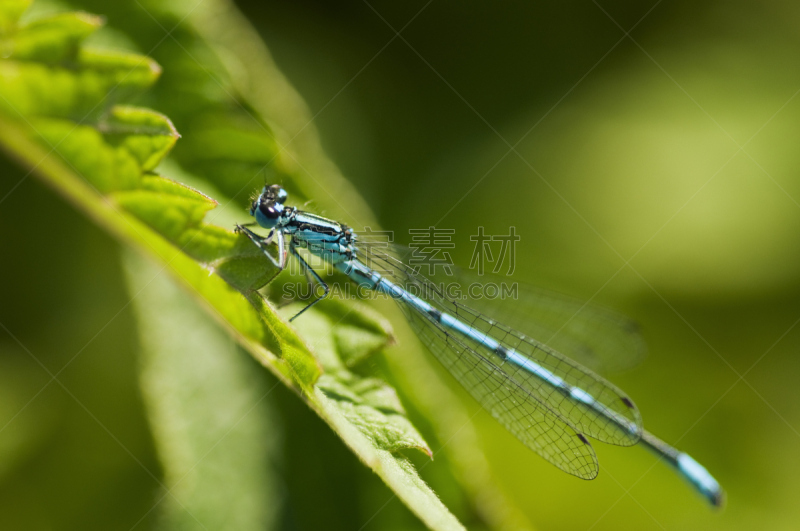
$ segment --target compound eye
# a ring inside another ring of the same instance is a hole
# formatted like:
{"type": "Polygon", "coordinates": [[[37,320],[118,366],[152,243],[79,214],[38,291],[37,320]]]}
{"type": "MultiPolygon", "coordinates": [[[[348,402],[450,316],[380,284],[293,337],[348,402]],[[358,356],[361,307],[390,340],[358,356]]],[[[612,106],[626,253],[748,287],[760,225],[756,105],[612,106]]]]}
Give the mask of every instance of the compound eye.
{"type": "Polygon", "coordinates": [[[263,201],[259,206],[259,210],[262,215],[267,219],[271,220],[275,220],[279,218],[283,210],[283,205],[275,203],[274,201],[263,201]]]}
{"type": "Polygon", "coordinates": [[[277,203],[284,203],[288,196],[288,193],[278,184],[269,186],[269,193],[274,199],[277,203]]]}

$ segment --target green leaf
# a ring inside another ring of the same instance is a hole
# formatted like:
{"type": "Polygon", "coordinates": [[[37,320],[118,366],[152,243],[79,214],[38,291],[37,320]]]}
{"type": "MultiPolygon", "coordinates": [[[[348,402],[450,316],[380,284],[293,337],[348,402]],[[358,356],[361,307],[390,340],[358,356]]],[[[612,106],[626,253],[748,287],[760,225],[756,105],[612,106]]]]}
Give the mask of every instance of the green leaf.
{"type": "MultiPolygon", "coordinates": [[[[146,57],[124,53],[94,51],[79,48],[78,53],[71,56],[68,63],[52,64],[28,61],[17,61],[12,58],[0,61],[0,83],[2,87],[1,111],[13,116],[41,116],[65,118],[81,123],[89,119],[97,121],[113,102],[129,99],[152,85],[160,75],[160,66],[146,57]]],[[[66,34],[60,42],[61,49],[59,53],[69,54],[73,45],[66,34]]]]}
{"type": "MultiPolygon", "coordinates": [[[[104,133],[109,144],[122,146],[137,159],[142,171],[153,171],[157,165],[171,150],[179,136],[174,126],[170,120],[161,114],[145,109],[119,105],[113,107],[97,126],[104,133]]],[[[161,192],[165,188],[149,188],[161,192]]],[[[185,193],[186,198],[197,194],[185,193]]]]}
{"type": "Polygon", "coordinates": [[[4,38],[3,48],[7,57],[21,61],[38,61],[50,63],[58,63],[74,57],[81,42],[103,24],[103,18],[84,13],[65,13],[33,22],[22,28],[11,37],[4,38]]]}
{"type": "MultiPolygon", "coordinates": [[[[8,23],[7,45],[18,52],[0,61],[0,145],[105,229],[151,257],[209,310],[211,315],[260,362],[304,399],[366,464],[371,467],[424,522],[437,529],[458,529],[462,527],[399,452],[415,448],[431,456],[430,448],[405,415],[394,390],[381,381],[351,373],[348,369],[392,341],[386,322],[359,304],[332,303],[310,312],[302,327],[314,327],[304,335],[319,340],[309,346],[255,289],[271,277],[275,268],[245,237],[205,222],[205,216],[218,202],[196,190],[153,173],[154,169],[170,151],[179,136],[169,119],[153,111],[120,104],[151,85],[162,71],[153,60],[139,55],[86,49],[80,43],[101,19],[76,14],[49,17],[18,28],[8,23]]],[[[154,430],[162,430],[161,442],[177,439],[187,444],[202,426],[203,402],[181,394],[181,381],[190,389],[197,383],[184,380],[177,365],[142,376],[153,413],[154,430]],[[161,415],[170,410],[194,427],[179,433],[161,415]],[[174,380],[166,383],[162,378],[174,372],[174,380]]],[[[261,124],[249,134],[237,135],[242,149],[226,156],[247,162],[248,153],[261,152],[253,161],[277,156],[273,171],[296,171],[296,165],[279,152],[270,128],[261,124]]],[[[147,315],[152,305],[171,307],[173,302],[153,294],[140,312],[148,360],[157,365],[156,353],[177,340],[164,337],[176,329],[163,326],[155,314],[147,315]]],[[[168,475],[187,469],[180,456],[189,450],[174,451],[162,445],[168,475]]],[[[233,387],[238,382],[221,373],[220,390],[233,387]]],[[[198,134],[198,146],[210,141],[198,134]]],[[[202,167],[207,163],[199,156],[195,163],[202,167]]],[[[201,511],[204,496],[195,499],[201,511]]],[[[135,285],[143,280],[135,273],[135,285]]]]}
{"type": "MultiPolygon", "coordinates": [[[[318,311],[298,320],[296,326],[303,336],[315,338],[309,346],[326,371],[317,382],[316,386],[329,400],[325,403],[345,418],[380,449],[394,452],[409,448],[418,449],[432,457],[432,451],[419,433],[408,420],[395,391],[384,382],[373,378],[362,378],[346,369],[347,347],[352,344],[373,345],[375,349],[383,347],[391,338],[390,330],[381,328],[382,323],[378,321],[371,323],[374,329],[340,326],[347,317],[355,313],[352,308],[344,310],[345,305],[338,301],[333,305],[326,305],[318,311]]],[[[295,314],[303,306],[291,305],[285,308],[284,313],[295,314]]],[[[357,319],[367,320],[366,316],[357,319]]],[[[361,354],[356,348],[356,355],[361,354]]]]}
{"type": "Polygon", "coordinates": [[[253,365],[218,326],[159,268],[131,252],[126,252],[124,262],[138,319],[142,349],[141,387],[164,470],[163,491],[158,493],[156,500],[164,527],[170,529],[204,529],[257,530],[274,527],[281,505],[282,496],[272,463],[279,459],[280,429],[269,402],[270,391],[275,387],[253,371],[253,365]]]}

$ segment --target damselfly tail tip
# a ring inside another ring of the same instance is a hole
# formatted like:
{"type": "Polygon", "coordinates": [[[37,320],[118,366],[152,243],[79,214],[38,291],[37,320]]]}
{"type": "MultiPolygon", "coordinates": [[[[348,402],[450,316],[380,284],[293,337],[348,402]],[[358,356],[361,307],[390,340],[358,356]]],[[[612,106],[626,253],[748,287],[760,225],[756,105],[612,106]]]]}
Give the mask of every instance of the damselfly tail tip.
{"type": "Polygon", "coordinates": [[[716,492],[711,494],[709,498],[710,502],[711,502],[715,509],[719,510],[723,509],[726,503],[726,495],[725,491],[720,488],[716,492]]]}
{"type": "Polygon", "coordinates": [[[715,478],[701,465],[686,453],[680,453],[677,457],[677,465],[682,475],[697,488],[700,493],[716,508],[720,508],[724,506],[725,502],[725,493],[715,478]]]}

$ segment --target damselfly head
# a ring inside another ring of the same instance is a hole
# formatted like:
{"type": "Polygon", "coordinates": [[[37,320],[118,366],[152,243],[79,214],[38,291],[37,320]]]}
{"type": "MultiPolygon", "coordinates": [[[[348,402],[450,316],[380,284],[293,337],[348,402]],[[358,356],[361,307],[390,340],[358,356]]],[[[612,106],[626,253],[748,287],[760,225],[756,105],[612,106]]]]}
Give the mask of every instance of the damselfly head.
{"type": "Polygon", "coordinates": [[[281,186],[277,184],[271,185],[265,185],[263,190],[262,195],[278,203],[284,203],[288,197],[288,193],[281,186]]]}
{"type": "Polygon", "coordinates": [[[253,201],[250,209],[250,213],[262,227],[268,228],[272,228],[276,226],[284,209],[283,204],[288,197],[287,192],[279,185],[265,185],[260,195],[253,201]]]}

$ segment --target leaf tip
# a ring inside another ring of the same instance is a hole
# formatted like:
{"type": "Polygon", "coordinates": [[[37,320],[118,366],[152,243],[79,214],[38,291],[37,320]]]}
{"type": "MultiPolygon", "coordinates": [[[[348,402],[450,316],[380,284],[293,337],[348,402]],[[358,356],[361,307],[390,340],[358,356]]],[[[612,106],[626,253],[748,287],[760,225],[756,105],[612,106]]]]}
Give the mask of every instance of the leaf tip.
{"type": "Polygon", "coordinates": [[[104,16],[86,12],[84,11],[78,11],[73,13],[75,17],[89,26],[92,26],[96,29],[101,27],[105,25],[108,19],[104,16]]]}
{"type": "Polygon", "coordinates": [[[147,57],[148,68],[154,79],[156,79],[160,77],[163,71],[163,69],[159,63],[152,59],[147,57]]]}
{"type": "Polygon", "coordinates": [[[161,115],[164,120],[168,130],[167,136],[171,137],[175,140],[180,139],[182,136],[178,131],[171,119],[165,115],[161,115]]]}

